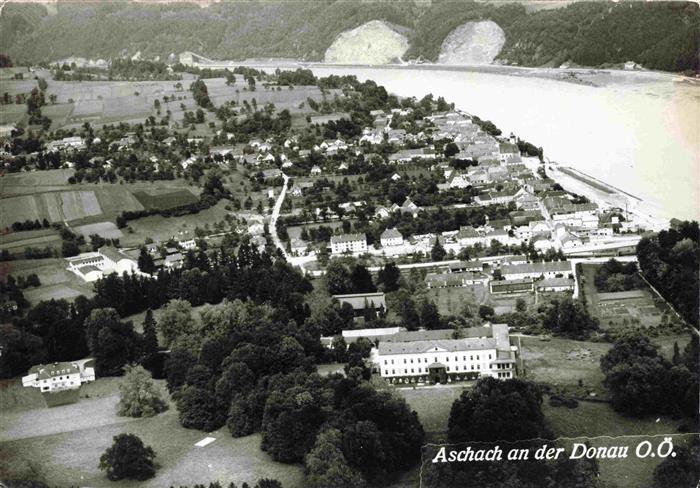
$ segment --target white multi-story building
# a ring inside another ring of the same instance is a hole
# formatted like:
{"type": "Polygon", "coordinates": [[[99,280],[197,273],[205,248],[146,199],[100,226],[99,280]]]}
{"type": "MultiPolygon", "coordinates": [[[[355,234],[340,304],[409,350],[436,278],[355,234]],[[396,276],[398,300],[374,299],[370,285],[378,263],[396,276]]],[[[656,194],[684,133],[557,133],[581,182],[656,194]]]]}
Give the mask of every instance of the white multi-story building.
{"type": "Polygon", "coordinates": [[[375,357],[381,376],[390,382],[440,382],[488,377],[506,379],[515,377],[515,368],[517,347],[510,345],[508,329],[507,324],[493,324],[487,327],[476,328],[468,337],[457,339],[436,339],[405,341],[383,341],[379,343],[378,352],[375,357]]]}
{"type": "Polygon", "coordinates": [[[387,247],[398,246],[403,245],[404,239],[401,233],[395,228],[390,228],[392,229],[387,229],[381,234],[380,238],[380,242],[383,247],[387,247]]]}
{"type": "Polygon", "coordinates": [[[88,360],[68,362],[57,362],[50,364],[33,366],[29,371],[27,375],[22,378],[22,383],[24,387],[31,387],[38,388],[43,393],[49,393],[67,390],[73,390],[77,389],[84,383],[95,380],[95,372],[93,367],[87,367],[88,360]]]}
{"type": "Polygon", "coordinates": [[[343,235],[331,236],[330,242],[332,254],[339,254],[347,252],[355,253],[367,251],[367,243],[365,234],[341,234],[343,235]]]}

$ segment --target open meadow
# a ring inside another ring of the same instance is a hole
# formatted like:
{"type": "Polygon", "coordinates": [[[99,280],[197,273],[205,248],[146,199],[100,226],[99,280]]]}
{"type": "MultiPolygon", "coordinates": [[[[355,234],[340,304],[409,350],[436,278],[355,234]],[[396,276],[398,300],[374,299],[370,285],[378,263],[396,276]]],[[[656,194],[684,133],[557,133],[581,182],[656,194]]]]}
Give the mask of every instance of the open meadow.
{"type": "Polygon", "coordinates": [[[41,301],[46,300],[63,298],[68,299],[74,298],[80,295],[93,296],[93,285],[84,281],[80,278],[66,269],[66,262],[60,258],[48,258],[33,260],[17,260],[8,262],[9,273],[16,277],[37,274],[41,283],[40,287],[31,287],[23,290],[24,295],[31,305],[35,305],[41,301]]]}
{"type": "Polygon", "coordinates": [[[395,391],[406,400],[411,409],[415,410],[424,429],[429,441],[437,441],[446,439],[449,415],[453,402],[458,399],[462,392],[473,384],[472,382],[456,383],[458,384],[425,386],[413,388],[396,388],[395,391]]]}
{"type": "MultiPolygon", "coordinates": [[[[255,435],[234,439],[225,427],[209,434],[180,427],[176,410],[172,402],[169,410],[152,418],[136,419],[116,416],[119,378],[105,378],[81,388],[81,399],[79,403],[50,408],[43,407],[36,399],[21,398],[24,402],[23,408],[14,408],[0,419],[0,471],[6,472],[8,477],[31,476],[57,486],[104,486],[109,483],[103,472],[98,469],[99,457],[112,442],[113,436],[123,433],[134,433],[155,450],[157,470],[156,477],[137,485],[141,487],[193,486],[198,483],[207,483],[219,480],[240,484],[244,482],[253,483],[261,477],[277,478],[287,488],[303,487],[302,466],[276,463],[260,449],[260,435],[255,435]],[[202,448],[193,445],[206,436],[215,437],[216,441],[202,448]]],[[[135,486],[131,482],[123,481],[109,486],[135,486]]],[[[165,389],[163,382],[158,381],[160,388],[165,389]]]]}
{"type": "Polygon", "coordinates": [[[479,285],[474,285],[463,287],[433,288],[427,291],[427,296],[434,301],[441,315],[460,315],[464,309],[465,305],[468,305],[475,310],[488,299],[488,289],[479,285]]]}
{"type": "Polygon", "coordinates": [[[678,428],[682,421],[667,417],[639,418],[626,417],[615,412],[608,403],[581,401],[576,409],[569,409],[565,407],[552,407],[545,398],[543,409],[547,425],[556,437],[579,438],[577,442],[588,442],[592,447],[605,446],[629,446],[630,456],[625,459],[599,459],[600,478],[605,488],[621,488],[650,486],[654,469],[661,460],[651,458],[641,459],[634,456],[634,450],[641,441],[648,440],[656,447],[664,435],[674,434],[674,444],[684,444],[691,440],[692,435],[677,435],[678,428]]]}

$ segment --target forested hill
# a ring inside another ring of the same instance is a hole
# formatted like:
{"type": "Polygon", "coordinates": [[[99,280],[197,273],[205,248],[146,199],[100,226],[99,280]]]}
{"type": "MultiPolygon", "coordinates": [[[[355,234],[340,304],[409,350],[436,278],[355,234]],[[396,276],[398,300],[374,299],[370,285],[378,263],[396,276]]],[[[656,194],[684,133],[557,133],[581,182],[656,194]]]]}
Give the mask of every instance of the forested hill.
{"type": "Polygon", "coordinates": [[[444,1],[424,3],[373,1],[364,2],[321,0],[312,2],[293,1],[220,2],[207,8],[184,4],[102,3],[58,4],[56,13],[49,15],[43,7],[29,4],[10,4],[5,6],[0,17],[0,49],[17,61],[41,62],[73,56],[104,59],[141,52],[144,57],[191,51],[215,58],[283,57],[319,61],[338,34],[372,20],[384,20],[405,32],[411,44],[406,57],[436,61],[444,38],[454,29],[469,20],[494,20],[506,33],[506,43],[496,61],[527,66],[559,65],[567,61],[586,66],[597,66],[635,61],[647,68],[671,71],[698,70],[698,50],[700,46],[700,11],[697,4],[688,2],[575,3],[563,8],[528,12],[523,5],[444,1]]]}

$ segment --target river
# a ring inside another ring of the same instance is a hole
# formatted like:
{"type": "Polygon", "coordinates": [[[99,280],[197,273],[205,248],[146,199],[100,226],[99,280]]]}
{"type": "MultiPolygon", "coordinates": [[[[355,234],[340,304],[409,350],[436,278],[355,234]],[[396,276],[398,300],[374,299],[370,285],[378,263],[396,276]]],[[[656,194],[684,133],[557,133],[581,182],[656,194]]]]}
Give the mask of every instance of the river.
{"type": "Polygon", "coordinates": [[[429,93],[455,103],[456,107],[493,122],[506,134],[512,132],[521,138],[543,148],[546,157],[562,165],[570,166],[615,186],[641,199],[641,210],[660,219],[700,217],[700,84],[674,81],[671,75],[649,73],[607,72],[592,77],[597,86],[518,74],[506,69],[503,74],[478,70],[397,68],[324,66],[314,65],[311,68],[317,76],[355,74],[360,80],[371,79],[397,95],[421,97],[429,93]]]}

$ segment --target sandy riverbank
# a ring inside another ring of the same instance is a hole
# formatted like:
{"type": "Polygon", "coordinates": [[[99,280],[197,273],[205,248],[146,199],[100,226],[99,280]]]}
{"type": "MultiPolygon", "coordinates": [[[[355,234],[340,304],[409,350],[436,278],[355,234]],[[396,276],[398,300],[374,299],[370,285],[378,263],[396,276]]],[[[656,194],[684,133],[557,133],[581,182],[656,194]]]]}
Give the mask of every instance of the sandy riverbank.
{"type": "Polygon", "coordinates": [[[546,165],[547,174],[565,189],[574,193],[585,196],[600,207],[604,209],[619,209],[627,213],[629,220],[646,229],[658,231],[669,227],[669,220],[657,216],[654,207],[641,199],[593,177],[577,170],[548,161],[546,165]]]}

